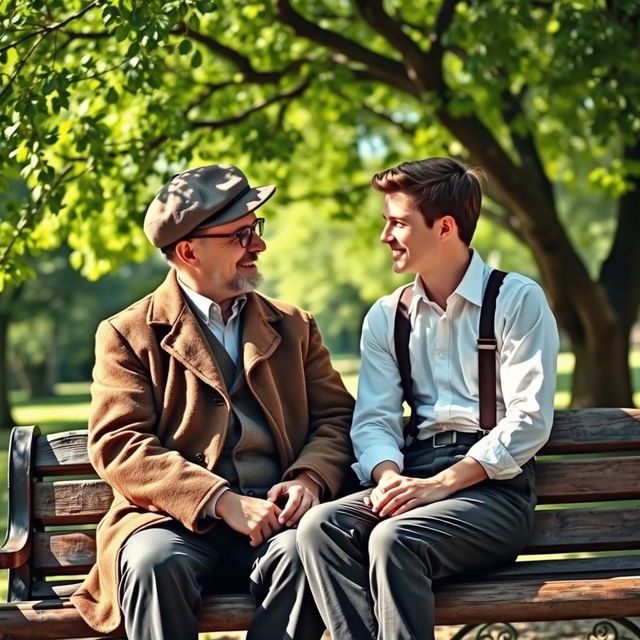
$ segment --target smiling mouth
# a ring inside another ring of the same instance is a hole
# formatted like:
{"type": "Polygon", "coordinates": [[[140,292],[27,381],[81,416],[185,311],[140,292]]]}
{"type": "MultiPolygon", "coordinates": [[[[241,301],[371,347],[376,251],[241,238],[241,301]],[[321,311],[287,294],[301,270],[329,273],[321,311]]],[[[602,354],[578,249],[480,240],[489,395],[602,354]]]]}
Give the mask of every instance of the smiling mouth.
{"type": "Polygon", "coordinates": [[[257,254],[251,253],[246,255],[244,259],[236,264],[241,268],[256,268],[256,262],[258,258],[257,254]]]}

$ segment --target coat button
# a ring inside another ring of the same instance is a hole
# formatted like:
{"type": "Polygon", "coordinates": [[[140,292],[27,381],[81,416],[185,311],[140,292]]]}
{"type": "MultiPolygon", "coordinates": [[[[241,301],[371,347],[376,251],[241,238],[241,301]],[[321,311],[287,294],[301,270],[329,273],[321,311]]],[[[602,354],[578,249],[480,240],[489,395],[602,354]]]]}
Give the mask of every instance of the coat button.
{"type": "Polygon", "coordinates": [[[204,454],[205,453],[199,452],[195,455],[195,462],[201,465],[205,463],[206,459],[206,458],[204,454]]]}
{"type": "Polygon", "coordinates": [[[247,491],[247,495],[250,497],[255,497],[256,493],[254,492],[256,491],[251,490],[247,491]]]}

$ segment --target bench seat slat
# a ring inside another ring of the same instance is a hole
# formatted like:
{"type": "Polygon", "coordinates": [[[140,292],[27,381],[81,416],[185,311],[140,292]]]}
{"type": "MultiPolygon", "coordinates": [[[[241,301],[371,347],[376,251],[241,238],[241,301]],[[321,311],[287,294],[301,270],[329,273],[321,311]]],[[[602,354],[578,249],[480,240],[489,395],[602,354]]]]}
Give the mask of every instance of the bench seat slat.
{"type": "MultiPolygon", "coordinates": [[[[448,580],[449,584],[469,582],[471,580],[476,583],[485,582],[524,580],[546,578],[557,580],[577,580],[591,578],[605,579],[620,576],[640,576],[640,555],[629,555],[619,556],[541,560],[522,560],[491,571],[478,574],[470,574],[448,580]]],[[[82,584],[78,578],[53,580],[35,580],[32,589],[32,596],[34,600],[68,597],[82,584]]]]}
{"type": "MultiPolygon", "coordinates": [[[[436,588],[436,624],[462,624],[505,621],[522,622],[533,620],[554,620],[590,618],[596,610],[599,616],[612,618],[637,615],[640,596],[640,576],[633,576],[606,580],[550,580],[542,579],[489,583],[484,582],[449,585],[436,588]]],[[[46,626],[48,638],[62,638],[81,635],[97,635],[88,629],[71,603],[65,599],[51,603],[40,601],[0,604],[0,629],[15,638],[33,638],[33,622],[46,626]]],[[[255,608],[249,595],[211,596],[205,598],[199,617],[201,630],[214,628],[220,631],[231,631],[246,628],[255,608]]]]}

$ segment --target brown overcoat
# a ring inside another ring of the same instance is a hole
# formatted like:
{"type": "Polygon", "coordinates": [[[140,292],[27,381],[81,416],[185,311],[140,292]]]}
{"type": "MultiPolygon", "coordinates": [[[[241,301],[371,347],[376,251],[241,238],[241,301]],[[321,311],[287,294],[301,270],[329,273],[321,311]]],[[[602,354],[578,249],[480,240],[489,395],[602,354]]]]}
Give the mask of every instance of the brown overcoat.
{"type": "MultiPolygon", "coordinates": [[[[230,415],[230,402],[221,374],[202,330],[185,302],[173,270],[155,292],[100,324],[96,337],[96,352],[89,433],[89,455],[97,471],[114,489],[114,502],[97,529],[97,564],[71,599],[89,625],[100,632],[112,632],[122,623],[118,602],[118,552],[127,537],[140,529],[174,518],[191,531],[204,532],[216,524],[210,519],[199,518],[200,511],[223,480],[213,472],[224,442],[230,415]]],[[[352,460],[348,432],[354,403],[331,364],[312,315],[287,304],[250,292],[243,313],[243,363],[247,384],[262,408],[274,438],[285,480],[304,469],[312,470],[325,482],[329,498],[335,495],[352,460]]]]}

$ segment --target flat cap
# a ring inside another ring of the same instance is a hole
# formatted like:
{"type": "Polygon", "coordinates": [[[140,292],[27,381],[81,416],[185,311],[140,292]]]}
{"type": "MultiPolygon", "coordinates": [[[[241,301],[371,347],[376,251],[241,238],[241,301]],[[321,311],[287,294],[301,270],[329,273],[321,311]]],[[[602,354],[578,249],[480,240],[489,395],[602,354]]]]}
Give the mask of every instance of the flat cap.
{"type": "Polygon", "coordinates": [[[144,231],[151,243],[158,248],[165,247],[185,237],[197,227],[204,228],[225,224],[244,216],[264,204],[275,192],[276,187],[272,185],[251,188],[243,172],[233,165],[215,164],[189,170],[175,175],[156,195],[147,210],[144,221],[144,231]]]}

